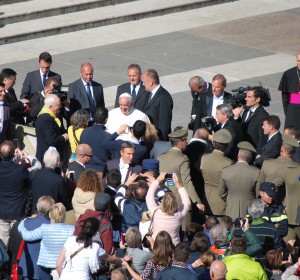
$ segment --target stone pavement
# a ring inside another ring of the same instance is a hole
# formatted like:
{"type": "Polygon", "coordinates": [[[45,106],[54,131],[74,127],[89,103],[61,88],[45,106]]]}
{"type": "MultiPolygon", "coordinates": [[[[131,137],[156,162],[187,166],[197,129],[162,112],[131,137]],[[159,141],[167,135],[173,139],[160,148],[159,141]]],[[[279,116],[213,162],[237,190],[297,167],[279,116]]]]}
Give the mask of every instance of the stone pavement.
{"type": "Polygon", "coordinates": [[[53,55],[53,63],[52,69],[62,75],[64,84],[71,82],[79,77],[80,64],[85,61],[90,61],[95,67],[94,79],[104,85],[105,100],[108,107],[113,106],[117,84],[127,82],[126,70],[129,63],[137,63],[141,65],[142,69],[153,68],[157,70],[161,78],[161,84],[172,93],[174,100],[173,120],[172,127],[188,124],[191,105],[191,98],[188,87],[188,79],[194,75],[201,75],[209,81],[216,73],[223,73],[228,79],[227,91],[242,86],[253,85],[260,81],[270,89],[272,97],[271,106],[266,109],[271,113],[279,115],[283,121],[283,115],[280,92],[276,91],[283,71],[295,65],[295,53],[300,47],[300,31],[299,27],[300,15],[300,0],[242,0],[234,2],[151,18],[42,38],[12,44],[2,45],[0,58],[1,68],[8,67],[15,69],[18,73],[17,82],[15,86],[16,92],[20,92],[26,73],[37,68],[37,58],[40,52],[47,50],[53,55]]]}

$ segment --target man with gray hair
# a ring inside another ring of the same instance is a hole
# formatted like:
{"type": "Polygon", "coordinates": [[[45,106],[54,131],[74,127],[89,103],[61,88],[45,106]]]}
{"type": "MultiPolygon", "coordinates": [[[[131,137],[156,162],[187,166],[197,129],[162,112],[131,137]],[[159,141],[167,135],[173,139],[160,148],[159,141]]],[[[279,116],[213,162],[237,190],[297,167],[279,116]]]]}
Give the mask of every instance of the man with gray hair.
{"type": "Polygon", "coordinates": [[[207,83],[202,77],[198,76],[192,76],[189,81],[189,85],[191,92],[192,97],[193,99],[191,113],[191,121],[189,125],[189,129],[192,130],[194,129],[194,124],[197,112],[201,94],[205,94],[208,92],[212,93],[212,87],[211,83],[207,83]]]}
{"type": "Polygon", "coordinates": [[[44,154],[50,146],[55,147],[59,152],[62,158],[66,143],[68,139],[68,135],[65,131],[63,126],[58,116],[61,107],[61,103],[59,97],[54,94],[49,94],[45,97],[44,106],[38,115],[36,122],[36,129],[37,145],[36,156],[39,161],[42,162],[44,154]]]}
{"type": "MultiPolygon", "coordinates": [[[[252,217],[253,221],[250,226],[250,230],[258,237],[262,246],[263,251],[255,256],[257,260],[263,264],[265,255],[268,251],[273,249],[282,250],[282,241],[278,234],[277,230],[268,222],[262,218],[264,213],[264,206],[265,208],[264,202],[259,199],[254,199],[248,204],[247,213],[252,217]]],[[[234,230],[233,235],[244,235],[242,229],[238,228],[234,230]]]]}
{"type": "Polygon", "coordinates": [[[39,198],[42,196],[51,196],[56,202],[60,202],[64,204],[67,209],[72,209],[71,203],[71,199],[68,194],[65,179],[58,173],[56,171],[60,164],[60,156],[57,150],[53,147],[49,147],[44,156],[44,163],[45,167],[32,173],[31,188],[32,192],[32,196],[33,210],[37,210],[35,208],[39,198]]]}
{"type": "MultiPolygon", "coordinates": [[[[134,123],[138,120],[142,120],[146,123],[150,123],[149,118],[141,111],[133,107],[133,101],[132,96],[128,93],[124,93],[119,96],[119,107],[111,110],[109,113],[108,119],[106,125],[107,131],[112,134],[116,131],[117,131],[120,126],[120,124],[125,124],[129,126],[129,127],[133,127],[134,123]]],[[[117,139],[121,139],[127,141],[129,137],[130,138],[128,134],[122,134],[124,135],[120,135],[117,139]]]]}
{"type": "Polygon", "coordinates": [[[240,125],[233,117],[232,106],[229,104],[221,104],[216,107],[216,116],[215,116],[220,127],[220,128],[224,128],[228,130],[231,134],[232,135],[232,139],[228,146],[227,150],[225,151],[225,155],[234,161],[236,161],[238,152],[237,144],[242,141],[243,136],[242,134],[242,130],[240,125]]]}
{"type": "Polygon", "coordinates": [[[227,269],[225,264],[224,262],[219,260],[216,260],[212,262],[210,268],[210,279],[213,280],[225,280],[226,278],[227,269]]]}

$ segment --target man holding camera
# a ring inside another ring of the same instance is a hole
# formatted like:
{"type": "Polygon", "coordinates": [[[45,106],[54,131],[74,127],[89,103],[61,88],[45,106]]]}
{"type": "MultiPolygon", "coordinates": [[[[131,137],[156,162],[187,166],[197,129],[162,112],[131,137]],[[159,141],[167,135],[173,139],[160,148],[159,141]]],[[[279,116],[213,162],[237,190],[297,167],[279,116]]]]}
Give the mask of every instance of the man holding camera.
{"type": "Polygon", "coordinates": [[[207,91],[205,94],[201,94],[195,119],[194,129],[194,133],[198,128],[203,127],[205,127],[204,122],[203,124],[202,118],[209,116],[215,117],[216,113],[216,107],[221,104],[225,103],[229,103],[229,105],[232,101],[232,95],[224,90],[227,84],[226,78],[222,74],[218,74],[213,77],[212,82],[212,92],[207,91]]]}

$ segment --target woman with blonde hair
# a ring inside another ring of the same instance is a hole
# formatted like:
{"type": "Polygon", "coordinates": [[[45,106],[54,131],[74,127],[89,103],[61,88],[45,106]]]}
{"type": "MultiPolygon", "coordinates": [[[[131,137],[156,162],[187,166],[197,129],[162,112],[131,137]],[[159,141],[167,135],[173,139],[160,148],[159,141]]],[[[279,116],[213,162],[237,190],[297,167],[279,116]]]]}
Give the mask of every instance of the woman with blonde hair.
{"type": "Polygon", "coordinates": [[[72,199],[72,203],[75,214],[76,219],[88,209],[94,210],[94,199],[97,193],[103,192],[102,179],[100,175],[96,172],[90,169],[86,169],[81,175],[79,179],[72,199]]]}
{"type": "Polygon", "coordinates": [[[21,221],[18,227],[19,232],[21,233],[22,237],[25,241],[32,241],[41,240],[41,245],[37,264],[38,264],[43,272],[44,272],[43,279],[47,280],[52,278],[50,274],[51,270],[55,269],[56,265],[56,260],[58,259],[61,250],[68,237],[73,235],[74,230],[74,226],[65,224],[66,209],[62,203],[56,203],[50,207],[49,215],[51,223],[49,224],[43,224],[39,227],[34,230],[30,231],[25,228],[24,224],[24,220],[21,221]]]}
{"type": "Polygon", "coordinates": [[[157,233],[163,230],[167,231],[170,235],[175,246],[180,242],[179,230],[183,219],[187,212],[190,206],[190,199],[188,194],[185,188],[181,186],[175,173],[173,173],[173,180],[176,187],[180,196],[182,203],[181,205],[178,205],[175,195],[171,192],[167,192],[164,196],[161,204],[158,206],[155,201],[155,193],[160,184],[165,181],[166,172],[164,172],[159,175],[157,179],[152,182],[149,188],[146,198],[147,207],[151,214],[153,220],[152,225],[152,236],[155,240],[157,233]]]}

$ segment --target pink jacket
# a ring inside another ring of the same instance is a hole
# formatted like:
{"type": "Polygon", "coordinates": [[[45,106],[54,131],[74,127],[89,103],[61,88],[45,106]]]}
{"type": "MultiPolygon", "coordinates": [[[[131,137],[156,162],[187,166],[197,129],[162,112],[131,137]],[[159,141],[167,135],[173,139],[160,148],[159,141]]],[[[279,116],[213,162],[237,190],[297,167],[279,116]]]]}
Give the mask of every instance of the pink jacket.
{"type": "Polygon", "coordinates": [[[182,202],[182,204],[174,215],[170,216],[161,211],[161,210],[155,201],[154,195],[159,183],[156,179],[150,186],[146,197],[146,201],[148,209],[153,216],[154,211],[158,208],[154,215],[152,227],[152,236],[154,240],[157,234],[162,230],[167,231],[170,235],[172,239],[174,246],[180,243],[179,231],[182,221],[188,210],[191,204],[190,199],[186,190],[184,187],[179,188],[178,192],[179,192],[182,202]]]}

